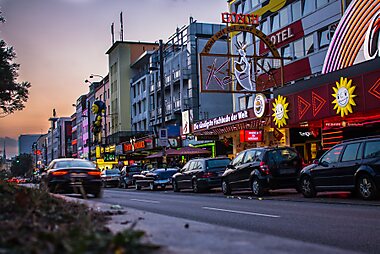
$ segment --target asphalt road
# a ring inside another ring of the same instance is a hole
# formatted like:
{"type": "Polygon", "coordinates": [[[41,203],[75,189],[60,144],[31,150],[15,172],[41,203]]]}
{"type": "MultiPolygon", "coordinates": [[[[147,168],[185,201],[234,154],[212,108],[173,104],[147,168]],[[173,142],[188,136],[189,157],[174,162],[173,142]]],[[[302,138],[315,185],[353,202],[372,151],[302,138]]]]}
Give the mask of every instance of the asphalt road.
{"type": "Polygon", "coordinates": [[[301,198],[293,193],[281,195],[272,194],[271,196],[258,199],[246,194],[230,197],[225,197],[220,193],[194,194],[190,192],[175,193],[170,190],[166,191],[147,191],[126,190],[114,188],[107,188],[104,192],[104,196],[100,201],[104,203],[117,204],[122,206],[155,213],[242,230],[270,235],[348,250],[369,253],[379,253],[380,247],[380,207],[379,202],[363,202],[355,200],[349,200],[339,197],[332,201],[328,197],[311,200],[301,198]]]}

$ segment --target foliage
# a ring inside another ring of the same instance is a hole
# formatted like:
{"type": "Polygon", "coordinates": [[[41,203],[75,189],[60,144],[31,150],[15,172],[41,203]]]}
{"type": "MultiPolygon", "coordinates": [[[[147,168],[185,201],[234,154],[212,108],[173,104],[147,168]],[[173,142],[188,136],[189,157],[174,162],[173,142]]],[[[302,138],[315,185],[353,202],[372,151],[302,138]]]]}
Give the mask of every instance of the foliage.
{"type": "MultiPolygon", "coordinates": [[[[18,110],[22,110],[25,106],[24,104],[27,100],[29,96],[29,89],[32,85],[28,82],[17,83],[18,72],[20,65],[12,61],[16,58],[16,54],[13,47],[8,47],[4,40],[0,40],[0,118],[8,115],[18,110]]],[[[5,21],[0,12],[0,23],[4,23],[5,21]]]]}
{"type": "Polygon", "coordinates": [[[52,196],[47,192],[42,190],[22,187],[0,181],[0,222],[0,253],[40,253],[44,254],[57,253],[121,253],[148,253],[157,248],[157,247],[142,243],[141,238],[144,234],[143,232],[134,230],[130,228],[115,235],[105,226],[107,219],[106,214],[88,209],[85,205],[66,201],[52,196]]]}
{"type": "Polygon", "coordinates": [[[10,169],[13,177],[14,176],[24,176],[30,174],[32,174],[31,173],[33,169],[33,162],[32,155],[28,154],[22,154],[20,155],[15,157],[15,158],[12,162],[11,168],[10,169]]]}

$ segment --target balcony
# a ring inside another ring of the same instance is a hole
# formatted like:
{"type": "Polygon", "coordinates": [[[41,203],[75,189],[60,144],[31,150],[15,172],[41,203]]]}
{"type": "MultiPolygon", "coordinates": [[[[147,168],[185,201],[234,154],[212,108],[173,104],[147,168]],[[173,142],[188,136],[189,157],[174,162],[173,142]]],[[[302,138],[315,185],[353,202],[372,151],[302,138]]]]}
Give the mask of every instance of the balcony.
{"type": "Polygon", "coordinates": [[[145,76],[149,75],[149,71],[145,71],[141,72],[137,74],[133,77],[132,76],[131,83],[134,83],[138,80],[145,76]]]}

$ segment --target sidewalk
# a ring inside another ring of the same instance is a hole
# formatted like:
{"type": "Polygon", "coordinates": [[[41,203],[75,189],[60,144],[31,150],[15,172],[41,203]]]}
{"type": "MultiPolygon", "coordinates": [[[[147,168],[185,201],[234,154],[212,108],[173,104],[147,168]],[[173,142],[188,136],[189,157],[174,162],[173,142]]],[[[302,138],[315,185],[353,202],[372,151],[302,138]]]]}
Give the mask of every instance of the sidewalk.
{"type": "Polygon", "coordinates": [[[272,253],[305,253],[312,254],[331,253],[342,254],[357,253],[344,250],[294,240],[252,232],[243,231],[220,226],[157,214],[142,211],[93,201],[68,197],[64,197],[70,200],[84,203],[94,209],[102,211],[107,211],[113,214],[108,226],[114,233],[129,227],[136,221],[136,229],[142,230],[146,232],[146,241],[162,246],[158,253],[170,254],[179,253],[187,254],[194,253],[211,253],[226,254],[253,253],[257,254],[272,253]]]}

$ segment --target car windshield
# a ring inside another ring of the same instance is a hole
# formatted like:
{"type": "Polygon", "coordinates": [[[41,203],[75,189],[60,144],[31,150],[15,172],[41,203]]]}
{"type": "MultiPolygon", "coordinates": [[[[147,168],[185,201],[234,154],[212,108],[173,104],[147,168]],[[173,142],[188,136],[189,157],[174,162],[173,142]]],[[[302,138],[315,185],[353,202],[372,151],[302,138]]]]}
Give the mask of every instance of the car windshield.
{"type": "Polygon", "coordinates": [[[88,161],[70,160],[72,161],[58,161],[54,166],[54,168],[73,168],[77,167],[82,168],[95,168],[95,166],[92,162],[88,161]]]}
{"type": "Polygon", "coordinates": [[[230,159],[226,158],[222,158],[224,159],[219,159],[207,160],[206,163],[206,168],[209,170],[225,168],[230,162],[230,159]]]}
{"type": "Polygon", "coordinates": [[[106,175],[113,174],[120,174],[120,171],[117,169],[108,169],[110,170],[105,170],[104,174],[108,174],[106,175]]]}

